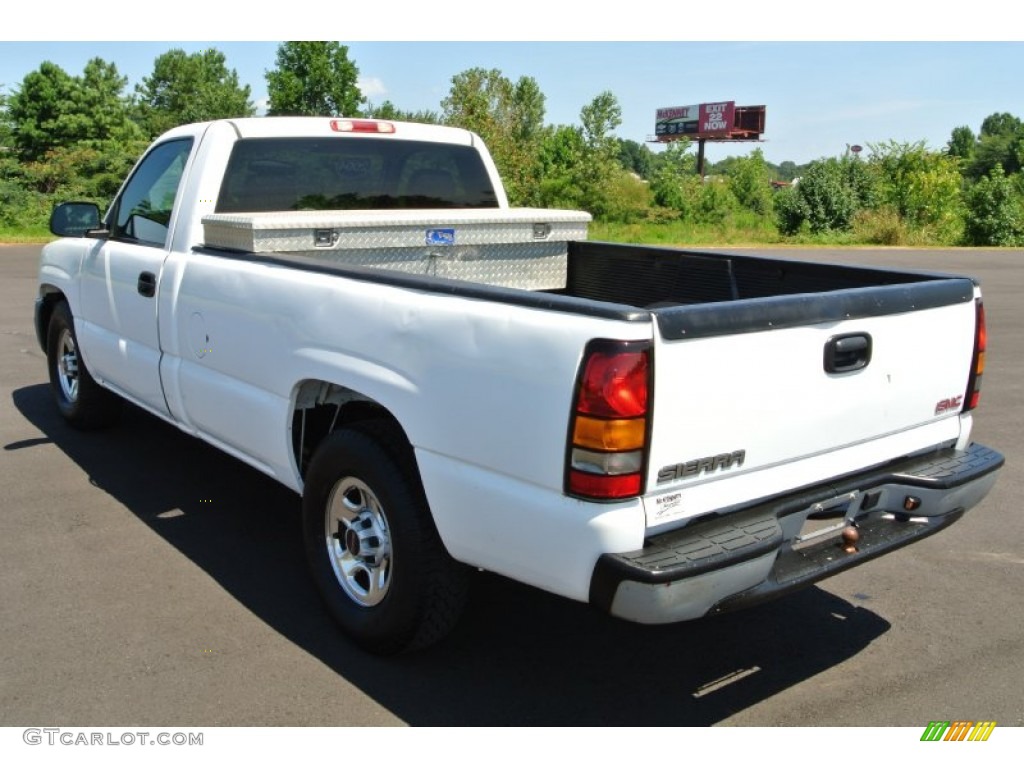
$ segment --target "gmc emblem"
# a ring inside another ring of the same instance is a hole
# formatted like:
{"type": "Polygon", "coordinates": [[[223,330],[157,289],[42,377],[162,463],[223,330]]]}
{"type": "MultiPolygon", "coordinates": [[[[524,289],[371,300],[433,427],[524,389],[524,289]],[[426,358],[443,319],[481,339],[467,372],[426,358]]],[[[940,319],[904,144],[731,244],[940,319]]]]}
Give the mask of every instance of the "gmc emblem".
{"type": "Polygon", "coordinates": [[[954,397],[941,400],[936,404],[934,412],[936,416],[951,411],[959,410],[961,408],[963,401],[963,396],[961,395],[954,397]]]}

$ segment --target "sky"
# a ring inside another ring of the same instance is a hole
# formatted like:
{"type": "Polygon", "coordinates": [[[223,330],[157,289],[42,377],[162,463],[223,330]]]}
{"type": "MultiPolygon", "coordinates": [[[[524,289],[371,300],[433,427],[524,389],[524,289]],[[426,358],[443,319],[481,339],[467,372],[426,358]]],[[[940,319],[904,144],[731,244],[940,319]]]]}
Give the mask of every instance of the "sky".
{"type": "MultiPolygon", "coordinates": [[[[895,16],[880,0],[865,0],[839,17],[802,26],[756,15],[765,4],[730,3],[730,11],[699,17],[692,12],[643,13],[643,29],[681,38],[675,41],[642,39],[636,15],[590,28],[536,0],[518,0],[516,15],[456,26],[439,9],[501,7],[451,0],[430,3],[431,15],[421,16],[397,3],[356,12],[347,0],[344,14],[328,14],[329,4],[316,4],[308,15],[301,12],[307,0],[290,0],[291,18],[333,17],[334,23],[246,22],[249,27],[205,11],[203,25],[187,13],[159,26],[169,39],[136,41],[131,25],[31,24],[0,27],[0,85],[7,94],[46,59],[77,76],[94,55],[113,62],[129,81],[128,91],[151,73],[155,57],[175,47],[191,53],[215,46],[249,89],[257,108],[266,105],[266,71],[273,68],[278,38],[309,39],[336,32],[359,70],[362,93],[374,104],[389,100],[403,110],[438,110],[455,74],[472,67],[496,69],[510,79],[533,77],[546,97],[546,123],[579,124],[580,109],[603,91],[612,91],[623,110],[617,136],[643,143],[652,137],[657,108],[723,101],[766,107],[766,130],[761,143],[707,143],[707,158],[715,160],[761,148],[769,162],[804,162],[843,154],[853,144],[869,152],[871,143],[922,141],[932,149],[943,149],[953,129],[964,124],[977,133],[983,118],[998,111],[1024,117],[1024,41],[986,39],[1005,30],[972,26],[963,4],[950,3],[946,17],[946,0],[935,0],[929,7],[940,24],[923,28],[918,17],[895,16]],[[190,40],[200,29],[214,39],[207,41],[190,40]],[[34,39],[44,27],[51,41],[34,39]],[[394,9],[384,24],[380,8],[394,9]]],[[[792,11],[791,19],[811,18],[821,4],[789,0],[771,4],[776,14],[792,11]]],[[[980,13],[984,0],[970,5],[980,13]]]]}

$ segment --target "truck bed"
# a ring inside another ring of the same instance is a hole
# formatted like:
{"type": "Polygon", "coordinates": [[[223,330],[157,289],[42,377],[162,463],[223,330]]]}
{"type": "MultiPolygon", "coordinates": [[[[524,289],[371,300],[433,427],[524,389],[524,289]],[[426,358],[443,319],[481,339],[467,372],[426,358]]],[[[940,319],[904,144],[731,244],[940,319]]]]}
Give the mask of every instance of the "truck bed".
{"type": "Polygon", "coordinates": [[[574,242],[569,245],[566,285],[562,295],[649,310],[658,318],[661,335],[667,339],[694,338],[809,325],[817,323],[885,315],[969,301],[973,296],[974,282],[962,277],[832,264],[820,264],[763,257],[591,242],[574,242]]]}

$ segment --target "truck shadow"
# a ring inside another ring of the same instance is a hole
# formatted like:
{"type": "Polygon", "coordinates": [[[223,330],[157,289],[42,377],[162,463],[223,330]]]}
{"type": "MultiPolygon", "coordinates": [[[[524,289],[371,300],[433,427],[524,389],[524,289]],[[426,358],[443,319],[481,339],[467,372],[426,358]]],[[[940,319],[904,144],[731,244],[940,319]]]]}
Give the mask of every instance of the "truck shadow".
{"type": "Polygon", "coordinates": [[[326,616],[307,573],[301,546],[298,497],[256,471],[135,408],[127,407],[123,424],[110,431],[85,435],[68,428],[58,417],[45,384],[16,389],[12,398],[18,411],[87,473],[92,483],[106,491],[268,625],[323,662],[405,722],[415,725],[712,725],[852,657],[891,627],[882,617],[815,587],[762,607],[681,625],[646,628],[611,619],[588,607],[488,574],[479,574],[466,615],[454,634],[444,643],[426,651],[391,659],[377,659],[352,646],[326,616]]]}

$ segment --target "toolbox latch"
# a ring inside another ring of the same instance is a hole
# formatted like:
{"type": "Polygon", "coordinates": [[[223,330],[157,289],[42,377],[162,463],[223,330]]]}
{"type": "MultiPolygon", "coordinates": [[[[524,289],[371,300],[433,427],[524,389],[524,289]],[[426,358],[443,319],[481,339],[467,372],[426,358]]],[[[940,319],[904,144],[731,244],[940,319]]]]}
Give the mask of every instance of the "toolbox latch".
{"type": "Polygon", "coordinates": [[[333,229],[314,229],[314,246],[320,248],[329,248],[334,246],[338,240],[339,234],[337,230],[333,229]]]}

